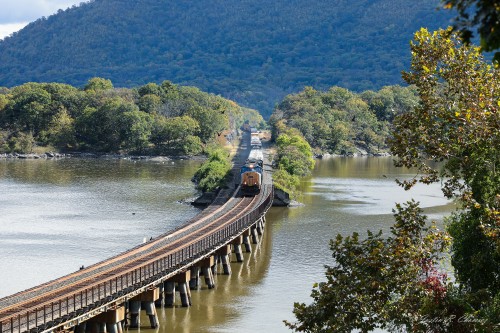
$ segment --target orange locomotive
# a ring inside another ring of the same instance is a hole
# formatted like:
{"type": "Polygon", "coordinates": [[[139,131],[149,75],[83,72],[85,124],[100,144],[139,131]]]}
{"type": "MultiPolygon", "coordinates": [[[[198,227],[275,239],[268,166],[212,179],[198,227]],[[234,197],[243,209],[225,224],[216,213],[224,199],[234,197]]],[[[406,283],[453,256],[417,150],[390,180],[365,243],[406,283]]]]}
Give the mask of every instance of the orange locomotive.
{"type": "Polygon", "coordinates": [[[248,195],[255,195],[259,193],[262,185],[263,173],[263,165],[262,152],[259,150],[252,150],[249,157],[246,162],[244,166],[242,166],[240,170],[241,182],[241,194],[245,196],[248,195]]]}

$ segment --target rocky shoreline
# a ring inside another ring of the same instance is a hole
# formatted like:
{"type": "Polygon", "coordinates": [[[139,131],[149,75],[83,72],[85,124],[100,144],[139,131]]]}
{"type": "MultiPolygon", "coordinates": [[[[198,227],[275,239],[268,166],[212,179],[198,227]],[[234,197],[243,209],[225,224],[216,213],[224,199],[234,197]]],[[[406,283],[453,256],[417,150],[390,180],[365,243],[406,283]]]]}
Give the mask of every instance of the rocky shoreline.
{"type": "Polygon", "coordinates": [[[31,153],[27,154],[11,153],[6,153],[0,154],[0,159],[50,159],[73,158],[84,158],[107,159],[116,159],[139,160],[144,160],[158,162],[173,160],[203,160],[207,158],[201,155],[193,156],[186,156],[182,155],[178,156],[157,156],[139,155],[141,156],[133,155],[111,154],[87,153],[65,153],[45,152],[47,153],[39,154],[31,153]]]}
{"type": "Polygon", "coordinates": [[[392,156],[391,154],[387,152],[373,153],[363,153],[358,153],[338,154],[327,154],[329,153],[321,154],[315,154],[314,157],[318,159],[334,157],[385,157],[392,156]]]}

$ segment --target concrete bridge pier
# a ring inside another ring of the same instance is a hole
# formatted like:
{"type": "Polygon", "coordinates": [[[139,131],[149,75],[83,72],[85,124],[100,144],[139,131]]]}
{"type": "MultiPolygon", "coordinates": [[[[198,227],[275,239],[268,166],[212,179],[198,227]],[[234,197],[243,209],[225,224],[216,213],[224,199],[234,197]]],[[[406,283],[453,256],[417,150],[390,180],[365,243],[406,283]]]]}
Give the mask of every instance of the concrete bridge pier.
{"type": "Polygon", "coordinates": [[[109,333],[118,333],[118,327],[117,323],[104,323],[105,327],[104,327],[106,332],[109,333]]]}
{"type": "Polygon", "coordinates": [[[159,290],[159,297],[155,302],[155,306],[157,307],[161,307],[165,297],[164,296],[164,283],[161,283],[157,286],[159,290]]]}
{"type": "Polygon", "coordinates": [[[215,263],[214,256],[210,256],[200,262],[200,266],[205,279],[205,282],[208,288],[211,289],[215,288],[215,284],[212,269],[215,263]]]}
{"type": "Polygon", "coordinates": [[[175,294],[175,282],[171,281],[165,281],[164,284],[164,307],[172,307],[174,306],[175,294]]]}
{"type": "MultiPolygon", "coordinates": [[[[145,301],[141,302],[141,307],[145,309],[146,313],[149,317],[150,323],[151,328],[158,328],[159,326],[158,318],[154,301],[145,301]]],[[[108,332],[111,333],[118,333],[116,332],[108,332]]]]}
{"type": "Polygon", "coordinates": [[[243,262],[243,256],[241,248],[241,244],[243,243],[243,238],[241,235],[237,237],[232,241],[233,251],[235,253],[237,262],[243,262]]]}
{"type": "Polygon", "coordinates": [[[262,218],[258,220],[256,224],[256,229],[259,236],[263,235],[263,230],[264,228],[262,218]]]}
{"type": "Polygon", "coordinates": [[[130,323],[129,328],[140,328],[140,313],[141,309],[144,309],[149,317],[150,321],[151,328],[157,328],[159,323],[156,311],[155,305],[155,301],[160,298],[159,288],[154,288],[136,296],[129,301],[130,323]]]}
{"type": "Polygon", "coordinates": [[[123,333],[122,323],[125,319],[125,306],[120,306],[116,308],[100,314],[86,322],[81,323],[75,327],[75,332],[102,333],[123,333]]]}
{"type": "Polygon", "coordinates": [[[218,255],[221,259],[223,269],[223,273],[226,275],[230,275],[231,273],[230,259],[229,256],[231,253],[231,247],[229,244],[224,246],[217,251],[218,255]]]}
{"type": "Polygon", "coordinates": [[[252,251],[251,245],[250,242],[251,231],[252,230],[248,229],[244,231],[242,235],[243,237],[243,244],[247,253],[251,253],[252,251]]]}
{"type": "Polygon", "coordinates": [[[187,307],[191,306],[190,293],[189,294],[190,289],[187,287],[187,283],[185,282],[181,282],[177,284],[179,290],[181,302],[182,307],[187,307]]]}
{"type": "Polygon", "coordinates": [[[191,296],[189,287],[189,283],[191,279],[191,270],[189,270],[180,273],[164,282],[165,294],[165,300],[164,307],[173,307],[175,302],[175,297],[176,285],[179,292],[182,306],[185,307],[189,307],[191,304],[191,296]]]}
{"type": "Polygon", "coordinates": [[[216,275],[218,271],[218,266],[221,262],[221,256],[217,254],[215,254],[214,257],[214,263],[211,267],[212,273],[214,275],[216,275]]]}
{"type": "Polygon", "coordinates": [[[258,244],[259,240],[259,238],[256,226],[253,226],[249,229],[251,229],[252,241],[253,244],[258,244]]]}
{"type": "Polygon", "coordinates": [[[83,322],[79,324],[74,327],[74,332],[77,333],[85,333],[86,331],[87,322],[83,322]]]}
{"type": "Polygon", "coordinates": [[[139,300],[130,300],[129,303],[129,307],[130,319],[129,328],[139,328],[140,324],[140,319],[141,301],[139,300]]]}
{"type": "Polygon", "coordinates": [[[190,290],[197,290],[199,286],[200,267],[198,266],[193,266],[190,271],[191,273],[191,278],[189,282],[189,286],[190,290]]]}

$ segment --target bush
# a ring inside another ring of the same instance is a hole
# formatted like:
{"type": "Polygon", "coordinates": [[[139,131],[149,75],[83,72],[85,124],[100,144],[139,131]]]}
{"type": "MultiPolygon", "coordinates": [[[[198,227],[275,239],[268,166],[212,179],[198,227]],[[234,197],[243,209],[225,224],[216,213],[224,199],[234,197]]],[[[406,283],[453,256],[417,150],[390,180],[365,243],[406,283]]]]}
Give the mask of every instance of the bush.
{"type": "Polygon", "coordinates": [[[195,173],[194,178],[197,182],[197,188],[204,192],[209,192],[214,191],[218,188],[222,187],[231,169],[231,163],[229,159],[229,154],[223,148],[209,148],[209,156],[207,161],[203,163],[199,170],[195,173]]]}

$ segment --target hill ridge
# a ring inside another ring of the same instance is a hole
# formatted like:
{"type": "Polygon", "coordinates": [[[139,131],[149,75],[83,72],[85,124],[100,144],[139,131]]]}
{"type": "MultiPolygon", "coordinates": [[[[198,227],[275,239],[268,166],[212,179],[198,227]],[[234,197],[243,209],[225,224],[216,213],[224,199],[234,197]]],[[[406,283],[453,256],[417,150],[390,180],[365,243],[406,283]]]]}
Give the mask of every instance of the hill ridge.
{"type": "Polygon", "coordinates": [[[326,0],[276,0],[272,3],[262,0],[231,1],[227,0],[195,1],[148,0],[93,0],[35,21],[11,37],[0,41],[0,86],[15,86],[28,81],[45,82],[61,82],[83,87],[89,78],[97,76],[111,79],[115,86],[129,87],[167,80],[183,85],[192,85],[260,110],[266,115],[270,114],[274,106],[287,94],[300,91],[305,85],[323,89],[336,85],[356,91],[379,88],[383,86],[402,83],[399,72],[409,63],[409,41],[416,30],[423,26],[431,29],[447,25],[452,14],[436,10],[439,0],[408,1],[378,0],[338,0],[334,2],[326,0]]]}

